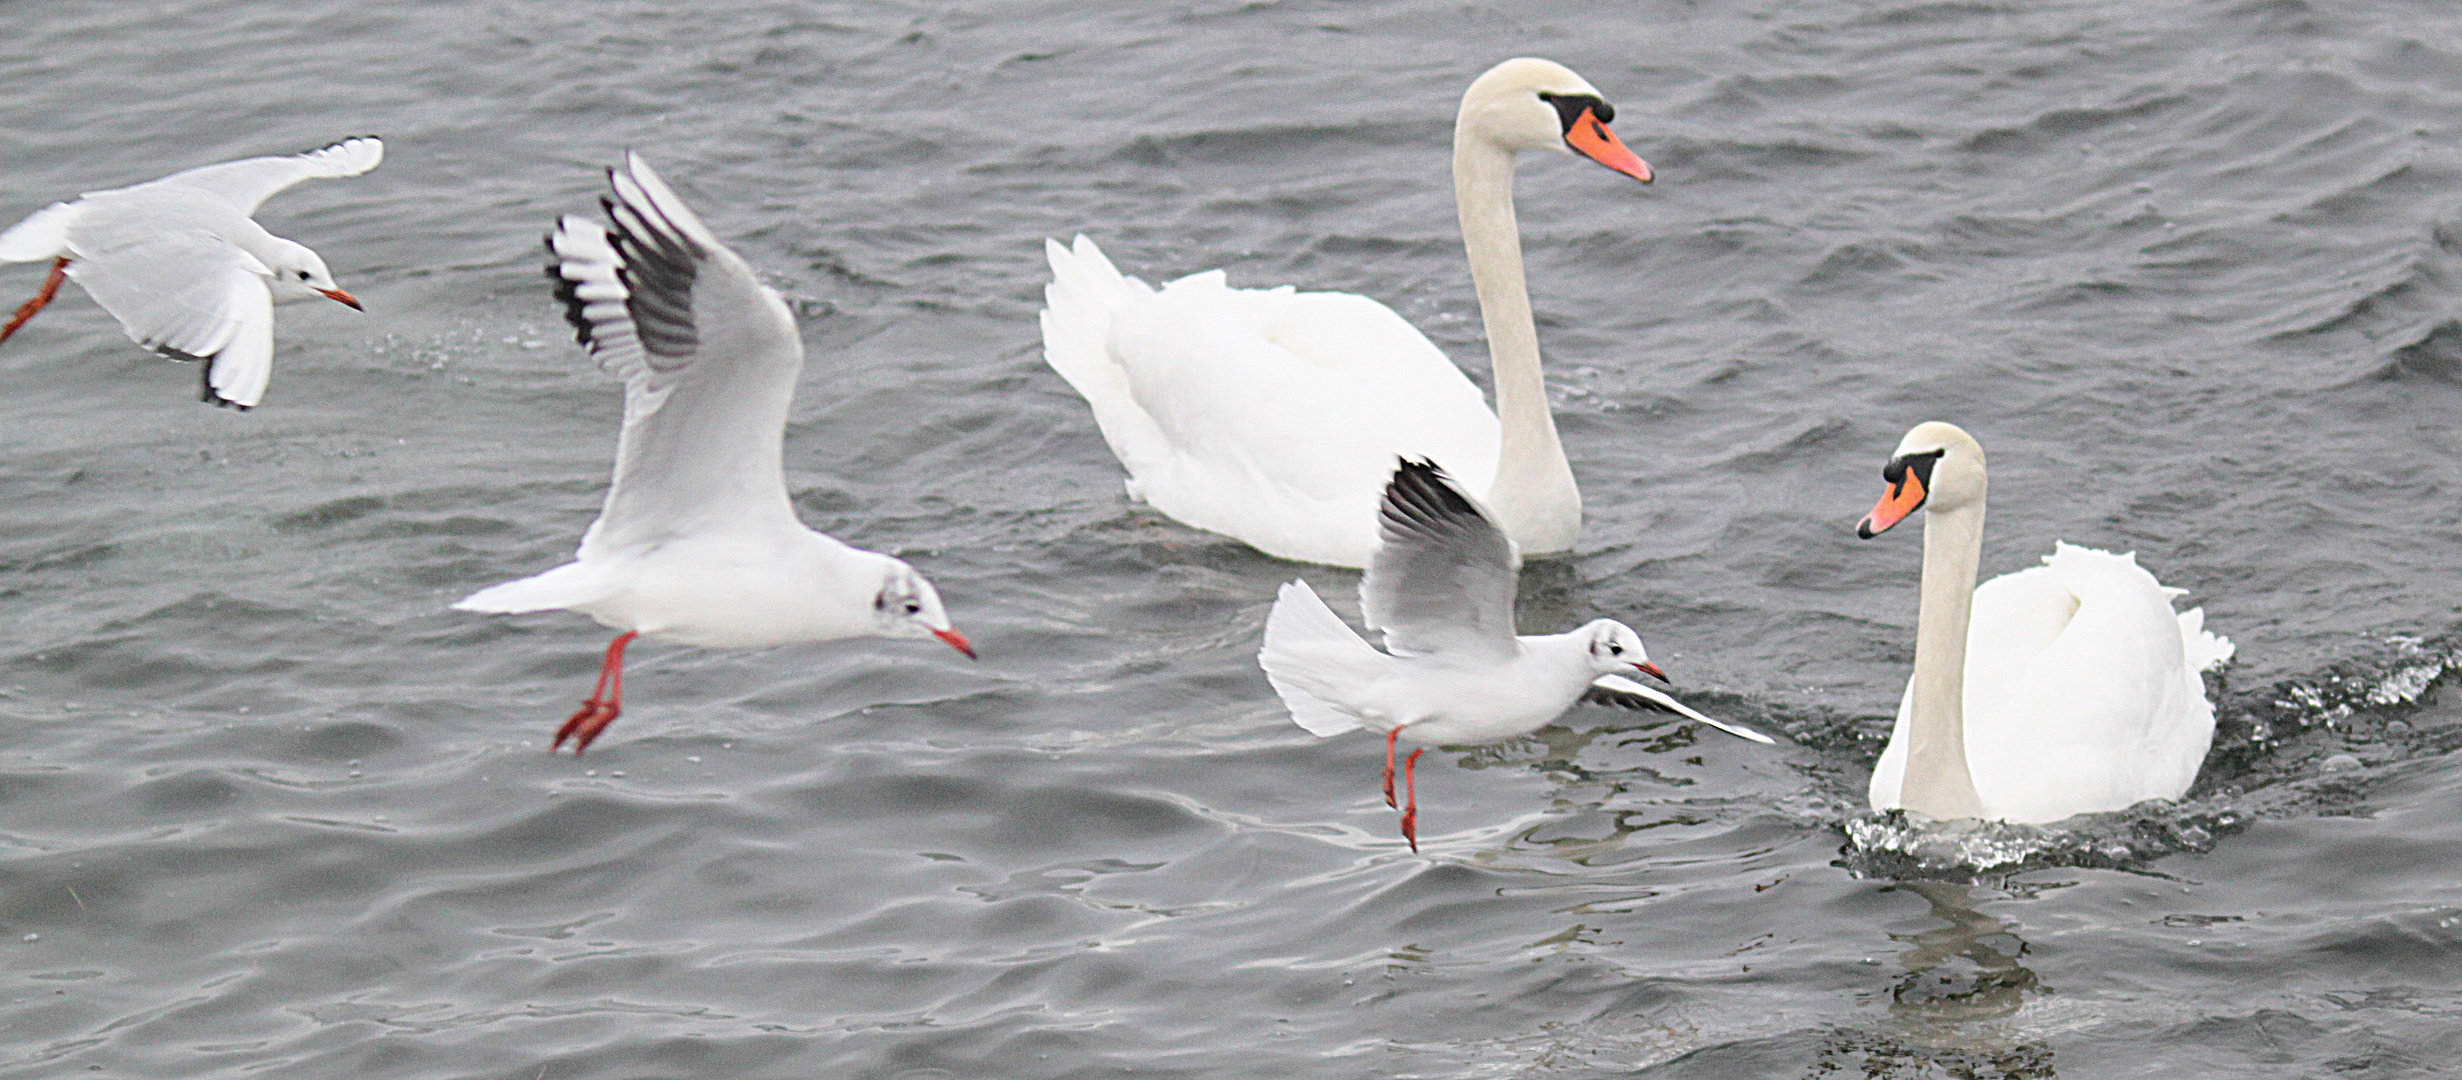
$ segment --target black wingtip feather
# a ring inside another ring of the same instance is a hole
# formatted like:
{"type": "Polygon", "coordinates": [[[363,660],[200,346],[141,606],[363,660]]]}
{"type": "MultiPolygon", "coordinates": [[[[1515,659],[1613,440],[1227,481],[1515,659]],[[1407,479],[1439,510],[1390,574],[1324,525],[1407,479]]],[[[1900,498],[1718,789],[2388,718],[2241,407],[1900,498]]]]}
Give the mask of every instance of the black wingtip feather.
{"type": "Polygon", "coordinates": [[[1585,691],[1580,701],[1639,712],[1650,712],[1681,716],[1680,712],[1652,699],[1638,695],[1623,693],[1603,687],[1593,685],[1585,691]]]}
{"type": "Polygon", "coordinates": [[[635,331],[647,351],[658,356],[688,356],[698,349],[698,337],[693,318],[691,298],[700,260],[706,253],[653,207],[637,207],[602,196],[601,203],[611,221],[610,242],[621,259],[616,273],[628,290],[627,306],[635,324],[635,331]]]}
{"type": "Polygon", "coordinates": [[[543,242],[551,257],[545,266],[545,273],[555,284],[555,296],[564,306],[565,319],[574,329],[576,342],[587,349],[594,341],[591,325],[584,315],[585,302],[577,293],[578,283],[564,276],[561,256],[555,250],[555,231],[551,230],[544,235],[543,242]]]}
{"type": "Polygon", "coordinates": [[[1485,521],[1483,513],[1433,460],[1402,458],[1387,487],[1380,511],[1385,523],[1399,533],[1435,537],[1458,532],[1466,521],[1485,521]]]}

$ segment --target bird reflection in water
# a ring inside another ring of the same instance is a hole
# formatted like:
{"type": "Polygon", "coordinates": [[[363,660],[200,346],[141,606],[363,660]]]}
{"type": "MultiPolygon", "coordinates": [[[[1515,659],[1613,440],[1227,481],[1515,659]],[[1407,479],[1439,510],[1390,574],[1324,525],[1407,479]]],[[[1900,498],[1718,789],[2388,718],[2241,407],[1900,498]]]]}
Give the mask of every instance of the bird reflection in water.
{"type": "Polygon", "coordinates": [[[2015,934],[2016,924],[1979,911],[1970,886],[1939,882],[1909,881],[1895,887],[1923,896],[1945,927],[1890,937],[1911,946],[1899,955],[1905,972],[1892,989],[1892,1013],[1961,1023],[2004,1018],[2017,1012],[2027,991],[2044,989],[2035,973],[2021,964],[2029,945],[2015,934]],[[1961,957],[1972,963],[1972,970],[1962,970],[1956,962],[1961,957]]]}
{"type": "Polygon", "coordinates": [[[2014,923],[1982,912],[1970,885],[1904,880],[1890,887],[1922,896],[1943,926],[1889,937],[1908,946],[1897,956],[1903,971],[1890,987],[1890,1016],[1894,1022],[1879,1030],[1838,1028],[1824,1043],[1811,1076],[1924,1077],[1946,1075],[1984,1080],[2053,1080],[2057,1076],[2051,1044],[2039,1039],[2013,1038],[2010,1030],[1988,1023],[2016,1015],[2029,993],[2048,993],[2036,974],[2021,962],[2029,948],[2014,923]]]}

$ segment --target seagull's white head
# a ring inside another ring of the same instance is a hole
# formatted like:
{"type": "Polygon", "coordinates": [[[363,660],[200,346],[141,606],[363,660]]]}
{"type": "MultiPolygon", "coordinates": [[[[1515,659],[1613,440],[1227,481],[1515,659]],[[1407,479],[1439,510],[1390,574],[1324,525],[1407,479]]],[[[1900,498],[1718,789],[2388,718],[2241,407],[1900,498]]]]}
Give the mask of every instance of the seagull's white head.
{"type": "Polygon", "coordinates": [[[317,253],[304,245],[274,236],[271,240],[271,258],[263,260],[273,273],[268,287],[276,304],[321,298],[337,301],[358,310],[364,310],[357,299],[338,287],[326,265],[317,253]]]}
{"type": "Polygon", "coordinates": [[[1588,644],[1588,654],[1593,674],[1646,674],[1667,682],[1666,674],[1649,660],[1643,641],[1636,631],[1616,620],[1600,619],[1589,624],[1583,631],[1588,644]]]}
{"type": "Polygon", "coordinates": [[[1457,118],[1456,141],[1484,142],[1508,153],[1530,150],[1549,150],[1578,154],[1647,184],[1653,177],[1651,169],[1606,127],[1617,112],[1585,79],[1562,65],[1542,59],[1524,57],[1504,61],[1480,76],[1465,93],[1457,118]]]}
{"type": "Polygon", "coordinates": [[[903,561],[884,557],[882,583],[873,603],[876,632],[879,636],[894,638],[937,638],[971,658],[977,656],[967,639],[953,627],[933,586],[919,573],[903,561]]]}

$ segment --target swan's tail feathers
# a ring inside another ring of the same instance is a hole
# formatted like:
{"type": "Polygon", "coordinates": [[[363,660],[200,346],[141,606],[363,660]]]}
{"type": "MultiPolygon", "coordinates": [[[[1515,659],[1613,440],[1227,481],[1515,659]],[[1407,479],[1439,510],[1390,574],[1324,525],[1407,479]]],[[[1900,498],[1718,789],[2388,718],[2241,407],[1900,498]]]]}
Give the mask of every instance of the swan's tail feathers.
{"type": "Polygon", "coordinates": [[[0,262],[31,262],[48,260],[68,254],[67,231],[82,209],[76,202],[64,202],[53,204],[37,211],[0,234],[0,262]]]}
{"type": "Polygon", "coordinates": [[[457,610],[493,613],[515,613],[585,607],[607,599],[615,592],[616,586],[595,568],[575,561],[540,574],[484,589],[452,605],[457,610]]]}
{"type": "Polygon", "coordinates": [[[1111,350],[1112,324],[1117,311],[1154,295],[1154,290],[1139,279],[1122,275],[1091,240],[1080,234],[1071,247],[1046,239],[1046,255],[1054,276],[1045,289],[1046,306],[1039,316],[1046,362],[1089,403],[1108,445],[1130,474],[1130,495],[1138,495],[1140,473],[1169,454],[1158,430],[1134,399],[1128,371],[1111,350]]]}
{"type": "Polygon", "coordinates": [[[1385,659],[1339,618],[1303,580],[1284,584],[1267,622],[1260,660],[1270,682],[1298,725],[1321,738],[1359,729],[1361,718],[1335,703],[1383,674],[1385,659]]]}
{"type": "Polygon", "coordinates": [[[2200,672],[2218,667],[2235,656],[2236,646],[2228,639],[2204,630],[2202,607],[2178,614],[2183,637],[2184,652],[2189,672],[2200,672]]]}

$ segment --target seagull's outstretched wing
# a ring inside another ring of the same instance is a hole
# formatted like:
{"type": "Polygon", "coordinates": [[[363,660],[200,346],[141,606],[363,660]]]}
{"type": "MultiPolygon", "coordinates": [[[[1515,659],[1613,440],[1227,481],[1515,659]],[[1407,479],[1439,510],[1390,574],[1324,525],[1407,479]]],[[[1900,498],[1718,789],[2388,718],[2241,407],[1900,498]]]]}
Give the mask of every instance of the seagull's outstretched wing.
{"type": "Polygon", "coordinates": [[[375,168],[383,159],[383,143],[373,135],[349,138],[320,149],[290,156],[254,158],[194,168],[141,186],[179,186],[207,193],[234,204],[250,216],[269,197],[303,180],[357,176],[375,168]]]}
{"type": "Polygon", "coordinates": [[[743,260],[723,245],[638,154],[629,154],[624,168],[608,170],[614,197],[601,200],[613,228],[568,214],[546,238],[553,258],[547,268],[581,344],[628,389],[614,482],[601,517],[584,538],[582,552],[656,542],[672,530],[706,527],[714,521],[793,523],[781,467],[783,428],[804,356],[791,313],[743,260]]]}
{"type": "Polygon", "coordinates": [[[121,324],[128,336],[142,346],[176,358],[209,360],[203,378],[204,400],[245,410],[259,404],[271,378],[273,314],[265,266],[246,252],[214,235],[172,230],[68,264],[67,273],[121,324]]]}
{"type": "Polygon", "coordinates": [[[1748,727],[1718,720],[1694,710],[1661,691],[1617,675],[1604,675],[1595,680],[1581,699],[1585,702],[1608,705],[1641,711],[1661,711],[1675,714],[1747,740],[1773,746],[1774,740],[1748,727]]]}
{"type": "Polygon", "coordinates": [[[1514,602],[1520,560],[1510,541],[1485,515],[1475,501],[1432,462],[1402,460],[1388,485],[1379,510],[1381,545],[1361,582],[1363,613],[1371,628],[1383,632],[1387,649],[1397,655],[1454,654],[1472,658],[1509,656],[1515,648],[1514,602]]]}

